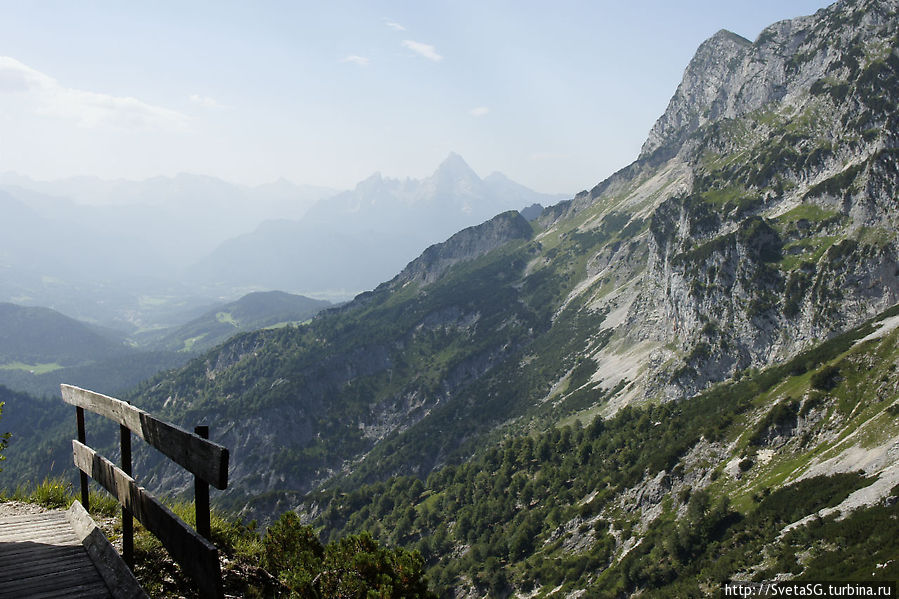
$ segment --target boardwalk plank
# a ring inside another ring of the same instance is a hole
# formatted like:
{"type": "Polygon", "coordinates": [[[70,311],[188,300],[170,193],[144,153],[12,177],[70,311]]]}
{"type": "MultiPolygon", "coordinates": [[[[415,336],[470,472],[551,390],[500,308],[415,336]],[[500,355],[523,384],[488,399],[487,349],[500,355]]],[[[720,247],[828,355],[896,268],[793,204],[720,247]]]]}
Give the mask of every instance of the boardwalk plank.
{"type": "Polygon", "coordinates": [[[28,599],[96,599],[104,596],[105,587],[94,585],[84,585],[74,589],[69,589],[52,591],[30,595],[28,599]]]}
{"type": "Polygon", "coordinates": [[[110,597],[110,593],[91,562],[70,569],[50,572],[28,577],[18,580],[8,582],[3,585],[3,593],[9,594],[10,597],[28,597],[38,593],[64,590],[68,593],[86,586],[97,587],[104,591],[97,597],[110,597]]]}
{"type": "MultiPolygon", "coordinates": [[[[48,565],[46,560],[37,560],[26,563],[15,561],[16,565],[14,569],[7,572],[0,572],[0,585],[16,579],[39,575],[47,571],[48,565]]],[[[59,569],[69,569],[82,563],[81,555],[74,554],[67,556],[60,556],[53,560],[53,567],[59,569]]]]}
{"type": "Polygon", "coordinates": [[[64,513],[59,510],[41,513],[9,516],[0,519],[0,599],[71,597],[111,598],[112,596],[64,513]]]}
{"type": "Polygon", "coordinates": [[[81,548],[75,547],[64,547],[65,551],[49,551],[47,546],[38,545],[28,547],[20,551],[3,553],[2,558],[9,567],[0,568],[0,581],[9,576],[14,576],[23,571],[36,567],[49,561],[55,562],[81,559],[81,548]]]}

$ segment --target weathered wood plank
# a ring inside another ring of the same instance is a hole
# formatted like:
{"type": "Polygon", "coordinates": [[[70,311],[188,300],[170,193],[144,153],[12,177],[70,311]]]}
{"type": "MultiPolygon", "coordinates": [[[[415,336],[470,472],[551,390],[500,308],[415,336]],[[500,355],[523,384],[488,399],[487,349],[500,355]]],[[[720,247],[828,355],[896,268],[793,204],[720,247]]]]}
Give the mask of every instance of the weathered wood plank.
{"type": "Polygon", "coordinates": [[[103,587],[98,585],[80,585],[75,588],[57,589],[40,593],[31,593],[28,595],[29,599],[96,599],[110,596],[108,594],[104,594],[103,587]]]}
{"type": "Polygon", "coordinates": [[[135,517],[162,542],[173,558],[195,582],[205,597],[222,597],[223,593],[217,549],[184,522],[114,464],[77,440],[73,440],[74,463],[77,467],[99,483],[117,498],[122,505],[130,510],[135,517]]]}
{"type": "Polygon", "coordinates": [[[36,543],[42,543],[45,545],[55,545],[59,546],[68,545],[78,546],[78,541],[74,540],[71,534],[64,533],[46,534],[48,533],[31,535],[24,531],[14,535],[10,535],[3,541],[9,543],[23,543],[29,541],[36,543]]]}
{"type": "Polygon", "coordinates": [[[80,591],[89,588],[95,591],[94,596],[100,598],[110,598],[110,593],[88,559],[87,565],[81,568],[67,571],[46,573],[41,575],[4,584],[0,597],[6,597],[20,599],[24,597],[49,596],[69,597],[80,591]]]}
{"type": "Polygon", "coordinates": [[[35,514],[3,517],[0,521],[0,599],[27,597],[110,597],[108,590],[85,550],[81,545],[73,529],[62,512],[53,511],[35,514]]]}
{"type": "Polygon", "coordinates": [[[59,528],[66,531],[69,527],[64,515],[53,513],[47,514],[39,514],[23,519],[19,518],[15,519],[2,519],[0,522],[3,526],[4,531],[10,531],[20,529],[24,529],[33,530],[59,528]]]}
{"type": "Polygon", "coordinates": [[[40,516],[46,516],[43,514],[38,514],[27,518],[9,519],[0,520],[4,527],[4,530],[11,530],[17,528],[48,528],[52,527],[65,526],[66,522],[64,518],[58,517],[49,518],[40,516]]]}
{"type": "Polygon", "coordinates": [[[4,534],[14,534],[20,531],[24,531],[30,534],[52,534],[56,531],[67,531],[66,522],[42,522],[38,521],[36,522],[3,524],[4,528],[4,534]]]}
{"type": "MultiPolygon", "coordinates": [[[[38,574],[47,572],[49,565],[50,569],[61,568],[67,568],[83,562],[84,557],[82,553],[73,551],[67,555],[56,555],[49,557],[40,552],[12,554],[16,556],[22,555],[27,559],[20,560],[16,559],[7,562],[15,566],[0,572],[0,586],[5,586],[9,581],[38,574]]],[[[11,556],[7,556],[8,561],[11,556]]]]}
{"type": "Polygon", "coordinates": [[[64,516],[60,513],[54,512],[38,512],[36,513],[20,514],[4,516],[3,518],[0,518],[0,523],[5,525],[9,523],[24,522],[51,521],[60,521],[64,520],[64,516]]]}
{"type": "Polygon", "coordinates": [[[66,519],[71,525],[76,535],[112,594],[117,599],[147,599],[147,596],[128,567],[82,505],[76,500],[65,513],[66,519]]]}
{"type": "Polygon", "coordinates": [[[4,534],[11,534],[17,531],[22,530],[32,532],[46,531],[51,532],[54,530],[68,530],[67,522],[64,520],[30,520],[32,521],[14,522],[3,522],[4,530],[4,534]]]}
{"type": "MultiPolygon", "coordinates": [[[[105,597],[112,599],[108,593],[104,594],[103,586],[96,584],[94,585],[80,585],[74,588],[70,587],[62,590],[58,589],[39,593],[29,593],[28,598],[31,599],[97,599],[105,597]]],[[[22,599],[18,597],[15,599],[22,599]]]]}
{"type": "Polygon", "coordinates": [[[181,428],[158,419],[138,408],[115,398],[69,385],[61,385],[62,398],[64,402],[90,411],[110,419],[124,426],[187,470],[219,489],[227,488],[229,454],[228,449],[220,445],[202,438],[181,428]]]}

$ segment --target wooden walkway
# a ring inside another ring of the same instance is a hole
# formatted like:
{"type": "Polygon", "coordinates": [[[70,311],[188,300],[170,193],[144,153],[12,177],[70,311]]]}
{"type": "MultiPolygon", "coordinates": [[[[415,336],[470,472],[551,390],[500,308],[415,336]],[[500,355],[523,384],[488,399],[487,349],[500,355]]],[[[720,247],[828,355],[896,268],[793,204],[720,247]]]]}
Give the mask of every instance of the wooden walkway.
{"type": "Polygon", "coordinates": [[[108,566],[100,559],[99,567],[104,570],[105,578],[98,569],[98,551],[94,543],[100,529],[90,529],[91,534],[85,534],[83,508],[79,514],[74,508],[67,511],[56,510],[39,513],[8,515],[0,517],[0,599],[17,599],[82,598],[113,599],[124,596],[142,596],[143,592],[135,583],[119,584],[120,573],[110,576],[108,566]]]}
{"type": "Polygon", "coordinates": [[[52,511],[43,513],[7,517],[0,521],[0,598],[19,598],[82,597],[111,598],[111,594],[63,511],[52,511]]]}

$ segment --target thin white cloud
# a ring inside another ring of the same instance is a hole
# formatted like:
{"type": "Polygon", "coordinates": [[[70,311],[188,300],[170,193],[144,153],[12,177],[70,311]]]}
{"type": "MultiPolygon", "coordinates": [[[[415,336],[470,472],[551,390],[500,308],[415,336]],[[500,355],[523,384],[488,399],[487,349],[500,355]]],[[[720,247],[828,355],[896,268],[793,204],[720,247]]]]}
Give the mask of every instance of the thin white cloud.
{"type": "Polygon", "coordinates": [[[436,62],[442,60],[444,57],[437,53],[435,47],[431,45],[411,40],[403,40],[402,45],[407,48],[428,59],[436,62]]]}
{"type": "Polygon", "coordinates": [[[480,117],[484,116],[489,113],[489,108],[485,106],[477,106],[479,107],[472,108],[469,112],[470,115],[476,117],[480,117]]]}
{"type": "Polygon", "coordinates": [[[65,87],[53,78],[10,57],[0,55],[0,93],[12,93],[26,95],[36,114],[73,121],[79,126],[89,128],[106,125],[127,129],[183,129],[187,124],[187,117],[176,111],[148,104],[135,98],[118,96],[65,87]]]}
{"type": "Polygon", "coordinates": [[[209,108],[213,109],[224,108],[224,105],[220,103],[216,100],[208,96],[204,96],[196,94],[189,95],[189,100],[193,103],[205,108],[209,108]]]}
{"type": "Polygon", "coordinates": [[[366,57],[357,55],[349,55],[345,57],[339,62],[348,63],[352,63],[364,67],[370,63],[370,59],[366,57]]]}
{"type": "Polygon", "coordinates": [[[386,26],[394,30],[399,31],[406,31],[406,28],[402,25],[394,21],[385,18],[383,20],[386,26]]]}

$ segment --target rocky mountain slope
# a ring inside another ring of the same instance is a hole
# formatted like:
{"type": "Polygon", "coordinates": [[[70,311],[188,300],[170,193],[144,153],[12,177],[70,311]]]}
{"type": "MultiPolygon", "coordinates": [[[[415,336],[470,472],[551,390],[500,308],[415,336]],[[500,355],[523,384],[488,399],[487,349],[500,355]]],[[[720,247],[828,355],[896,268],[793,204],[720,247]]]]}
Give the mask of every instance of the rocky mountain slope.
{"type": "Polygon", "coordinates": [[[683,597],[718,596],[724,580],[789,580],[801,574],[807,580],[893,580],[899,573],[897,534],[899,530],[899,447],[898,308],[893,308],[873,321],[796,356],[788,362],[719,385],[687,401],[621,409],[614,417],[583,425],[577,419],[541,432],[512,436],[459,465],[440,468],[425,478],[410,476],[307,496],[303,510],[327,538],[334,539],[362,530],[372,531],[384,542],[415,548],[425,557],[434,586],[443,597],[623,597],[628,596],[683,597]]]}
{"type": "Polygon", "coordinates": [[[303,492],[331,479],[372,480],[399,473],[425,474],[439,465],[464,459],[486,443],[517,431],[539,429],[569,416],[613,415],[624,405],[685,399],[714,383],[787,358],[873,316],[897,301],[897,116],[893,108],[899,99],[896,1],[839,2],[811,16],[771,25],[752,44],[724,31],[702,45],[637,161],[590,190],[549,208],[531,225],[513,215],[502,215],[430,249],[398,277],[339,309],[326,311],[306,327],[242,336],[196,361],[180,373],[150,382],[132,399],[180,418],[210,417],[223,443],[234,448],[234,501],[276,491],[303,492]]]}

